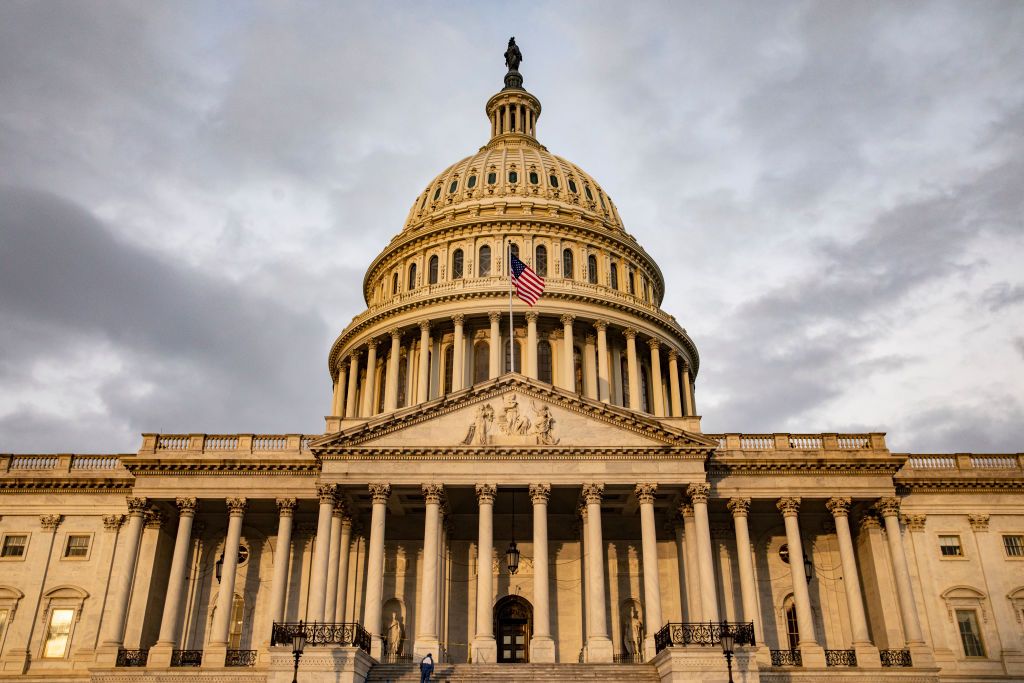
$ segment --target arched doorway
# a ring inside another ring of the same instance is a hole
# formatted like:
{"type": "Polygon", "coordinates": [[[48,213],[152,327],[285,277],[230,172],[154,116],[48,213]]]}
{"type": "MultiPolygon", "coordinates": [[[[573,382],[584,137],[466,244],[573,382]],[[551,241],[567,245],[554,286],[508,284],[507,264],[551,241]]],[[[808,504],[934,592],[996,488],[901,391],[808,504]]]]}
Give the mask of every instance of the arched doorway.
{"type": "Polygon", "coordinates": [[[494,610],[494,631],[496,635],[498,648],[497,661],[501,663],[523,663],[529,661],[529,644],[532,631],[532,606],[526,599],[516,595],[502,597],[496,604],[494,610]]]}

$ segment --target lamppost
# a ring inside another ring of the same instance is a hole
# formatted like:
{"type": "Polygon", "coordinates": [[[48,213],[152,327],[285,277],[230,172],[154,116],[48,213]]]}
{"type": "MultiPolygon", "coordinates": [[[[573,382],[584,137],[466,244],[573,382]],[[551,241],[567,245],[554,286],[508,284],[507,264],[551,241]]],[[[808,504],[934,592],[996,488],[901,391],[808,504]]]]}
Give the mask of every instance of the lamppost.
{"type": "Polygon", "coordinates": [[[307,638],[305,632],[304,624],[300,621],[298,630],[292,634],[292,650],[294,657],[294,670],[292,683],[297,683],[297,674],[300,659],[303,653],[307,638]]]}
{"type": "Polygon", "coordinates": [[[727,622],[722,622],[721,627],[721,631],[720,642],[723,653],[727,661],[728,673],[728,679],[729,683],[733,683],[733,678],[732,674],[731,661],[734,653],[735,635],[727,622]]]}

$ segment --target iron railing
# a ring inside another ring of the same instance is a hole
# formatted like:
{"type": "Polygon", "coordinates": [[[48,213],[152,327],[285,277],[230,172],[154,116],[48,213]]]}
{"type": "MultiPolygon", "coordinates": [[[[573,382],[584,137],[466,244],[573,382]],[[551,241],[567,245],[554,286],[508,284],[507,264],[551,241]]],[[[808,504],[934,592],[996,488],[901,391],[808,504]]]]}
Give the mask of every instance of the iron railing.
{"type": "Polygon", "coordinates": [[[250,667],[255,666],[257,658],[257,650],[250,650],[230,649],[226,651],[225,663],[225,667],[250,667]]]}
{"type": "Polygon", "coordinates": [[[383,664],[405,664],[412,663],[413,660],[411,655],[407,655],[396,653],[382,653],[380,661],[383,664]]]}
{"type": "Polygon", "coordinates": [[[656,652],[660,652],[667,647],[694,645],[703,646],[712,646],[720,644],[722,632],[730,633],[734,636],[736,645],[755,645],[753,622],[742,623],[728,622],[693,622],[691,623],[668,623],[655,634],[656,652]]]}
{"type": "Polygon", "coordinates": [[[853,649],[825,649],[826,662],[826,666],[832,667],[835,666],[842,666],[857,667],[856,651],[853,649]]]}
{"type": "Polygon", "coordinates": [[[115,665],[118,667],[145,667],[147,663],[149,650],[147,647],[143,649],[119,649],[118,652],[115,665]]]}
{"type": "Polygon", "coordinates": [[[357,647],[365,652],[370,653],[371,636],[359,623],[339,623],[301,622],[273,623],[271,645],[291,645],[293,636],[300,632],[305,633],[307,646],[328,645],[345,645],[357,647]]]}
{"type": "Polygon", "coordinates": [[[613,655],[613,663],[628,664],[641,664],[645,663],[642,655],[638,653],[630,653],[618,653],[613,655]]]}
{"type": "Polygon", "coordinates": [[[907,649],[885,649],[880,651],[881,663],[883,667],[912,667],[911,652],[907,649]]]}
{"type": "Polygon", "coordinates": [[[203,650],[172,650],[171,667],[197,667],[201,666],[202,660],[203,650]]]}
{"type": "Polygon", "coordinates": [[[798,667],[802,667],[802,656],[800,651],[796,649],[770,650],[771,664],[774,667],[791,666],[798,667]]]}

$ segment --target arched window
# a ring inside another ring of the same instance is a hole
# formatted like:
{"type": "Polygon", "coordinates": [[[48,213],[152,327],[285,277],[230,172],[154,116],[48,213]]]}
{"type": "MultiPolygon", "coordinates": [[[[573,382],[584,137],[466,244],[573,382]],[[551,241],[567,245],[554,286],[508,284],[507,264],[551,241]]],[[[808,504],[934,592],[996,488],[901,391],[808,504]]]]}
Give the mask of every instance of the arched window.
{"type": "Polygon", "coordinates": [[[630,407],[630,387],[628,366],[628,362],[626,356],[620,356],[620,370],[622,387],[623,407],[630,407]]]}
{"type": "Polygon", "coordinates": [[[572,251],[568,248],[563,250],[563,277],[567,279],[572,279],[574,275],[573,270],[574,270],[573,255],[572,251]]]}
{"type": "Polygon", "coordinates": [[[643,412],[651,412],[650,408],[649,391],[650,384],[649,379],[649,368],[645,365],[641,365],[640,370],[640,407],[643,412]]]}
{"type": "Polygon", "coordinates": [[[398,272],[394,272],[392,279],[392,295],[397,295],[399,288],[399,281],[398,272]]]}
{"type": "Polygon", "coordinates": [[[593,201],[593,196],[591,190],[588,185],[585,184],[584,188],[585,194],[588,200],[593,201]]]}
{"type": "Polygon", "coordinates": [[[558,177],[552,173],[549,177],[549,182],[552,187],[557,189],[559,186],[558,177]]]}
{"type": "Polygon", "coordinates": [[[597,260],[595,255],[592,254],[588,256],[588,282],[591,284],[597,284],[598,280],[597,264],[597,260]]]}
{"type": "Polygon", "coordinates": [[[474,346],[474,358],[473,362],[474,366],[473,381],[474,384],[489,380],[489,343],[486,341],[478,341],[474,346]]]}
{"type": "MultiPolygon", "coordinates": [[[[513,344],[515,351],[515,369],[517,373],[522,373],[524,369],[522,363],[521,345],[518,341],[513,344]]],[[[504,358],[505,366],[505,372],[512,372],[509,345],[506,340],[504,358]]]]}
{"type": "Polygon", "coordinates": [[[417,264],[414,263],[409,266],[408,272],[408,282],[407,289],[411,291],[416,287],[417,264]]]}
{"type": "Polygon", "coordinates": [[[610,284],[613,289],[618,290],[619,286],[618,275],[618,269],[616,264],[612,263],[610,267],[610,284]]]}
{"type": "Polygon", "coordinates": [[[540,245],[536,247],[535,254],[535,272],[542,277],[547,277],[547,250],[545,246],[540,245]]]}
{"type": "Polygon", "coordinates": [[[450,393],[452,389],[454,357],[454,345],[448,345],[444,352],[444,376],[443,393],[446,394],[450,393]]]}
{"type": "Polygon", "coordinates": [[[387,372],[389,363],[388,360],[390,353],[387,357],[382,359],[379,379],[376,383],[374,389],[377,394],[377,403],[376,414],[383,413],[386,392],[387,372]]]}
{"type": "Polygon", "coordinates": [[[537,352],[538,356],[538,380],[551,384],[553,380],[552,365],[552,350],[551,343],[545,339],[538,342],[537,352]]]}
{"type": "Polygon", "coordinates": [[[491,276],[491,247],[486,245],[481,247],[479,251],[478,270],[478,276],[483,277],[491,276]]]}
{"type": "Polygon", "coordinates": [[[398,370],[397,407],[402,408],[407,405],[408,381],[408,355],[404,358],[400,358],[398,370]]]}
{"type": "Polygon", "coordinates": [[[799,643],[799,631],[796,613],[795,604],[791,596],[786,599],[784,608],[786,619],[786,624],[789,648],[791,650],[797,650],[799,643]]]}
{"type": "Polygon", "coordinates": [[[578,394],[583,394],[584,390],[583,383],[583,363],[582,352],[579,347],[574,347],[573,352],[574,373],[575,383],[575,389],[578,394]]]}
{"type": "Polygon", "coordinates": [[[636,294],[635,279],[635,273],[631,268],[628,275],[628,290],[629,294],[634,295],[636,294]]]}
{"type": "Polygon", "coordinates": [[[441,191],[441,188],[442,187],[438,186],[435,191],[434,195],[433,196],[433,201],[437,201],[440,195],[441,191]]]}
{"type": "Polygon", "coordinates": [[[438,255],[430,256],[428,263],[428,284],[437,284],[438,280],[439,260],[438,255]]]}
{"type": "Polygon", "coordinates": [[[228,647],[231,649],[241,649],[244,620],[244,602],[242,597],[236,594],[233,599],[231,609],[229,642],[228,647]]]}
{"type": "Polygon", "coordinates": [[[509,247],[511,254],[517,258],[519,258],[519,247],[517,243],[512,242],[509,247]]]}
{"type": "Polygon", "coordinates": [[[453,252],[452,259],[451,279],[461,279],[464,274],[464,255],[462,249],[457,249],[453,252]]]}

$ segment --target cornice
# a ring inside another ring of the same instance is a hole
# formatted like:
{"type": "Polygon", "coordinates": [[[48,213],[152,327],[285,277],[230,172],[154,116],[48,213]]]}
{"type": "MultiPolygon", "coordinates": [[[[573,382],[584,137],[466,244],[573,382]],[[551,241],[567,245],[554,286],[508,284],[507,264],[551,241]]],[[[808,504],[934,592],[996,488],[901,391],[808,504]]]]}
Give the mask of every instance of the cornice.
{"type": "Polygon", "coordinates": [[[326,451],[321,457],[322,461],[358,460],[373,461],[422,459],[464,461],[593,461],[652,460],[702,460],[707,456],[704,448],[668,446],[617,448],[581,447],[471,447],[423,448],[397,447],[374,447],[362,448],[357,447],[341,447],[335,451],[326,451]]]}
{"type": "Polygon", "coordinates": [[[937,479],[925,481],[906,481],[896,480],[895,485],[897,494],[906,495],[916,492],[941,493],[990,493],[994,491],[1014,493],[1024,493],[1024,480],[984,480],[974,479],[966,480],[949,479],[941,480],[937,479]]]}
{"type": "Polygon", "coordinates": [[[27,493],[34,492],[79,493],[114,492],[121,492],[130,491],[135,485],[134,479],[91,479],[67,477],[68,478],[6,478],[0,481],[0,493],[27,493]]]}
{"type": "Polygon", "coordinates": [[[124,465],[133,474],[137,476],[160,474],[202,475],[241,474],[266,476],[278,474],[295,475],[315,475],[320,473],[320,463],[316,461],[278,460],[240,461],[207,456],[201,459],[178,460],[135,458],[125,460],[124,465]]]}
{"type": "Polygon", "coordinates": [[[741,462],[724,462],[716,460],[709,461],[707,467],[708,473],[721,475],[738,474],[770,475],[782,473],[805,474],[884,474],[891,476],[899,470],[899,465],[891,462],[849,459],[838,459],[834,461],[824,461],[819,458],[800,460],[788,458],[786,460],[768,459],[752,459],[741,462]]]}

